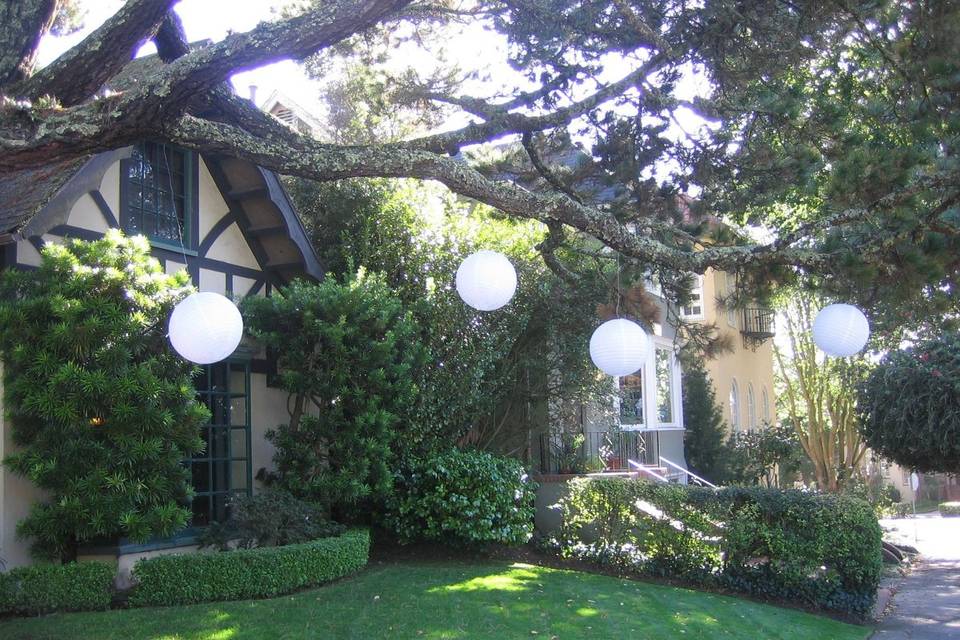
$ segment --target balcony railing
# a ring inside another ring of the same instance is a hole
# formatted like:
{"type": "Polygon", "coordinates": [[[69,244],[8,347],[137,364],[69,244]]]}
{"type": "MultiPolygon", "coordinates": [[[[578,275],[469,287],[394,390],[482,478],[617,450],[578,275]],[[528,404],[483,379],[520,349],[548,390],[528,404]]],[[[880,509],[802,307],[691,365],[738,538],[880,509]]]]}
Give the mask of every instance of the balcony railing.
{"type": "Polygon", "coordinates": [[[764,308],[745,308],[743,311],[743,321],[741,333],[746,337],[758,340],[763,340],[771,338],[775,336],[775,313],[772,309],[764,308]]]}
{"type": "Polygon", "coordinates": [[[657,466],[659,458],[659,441],[657,432],[623,431],[614,433],[608,432],[590,432],[582,434],[541,434],[539,442],[539,472],[545,474],[569,474],[611,471],[630,471],[628,460],[633,460],[645,465],[657,466]]]}

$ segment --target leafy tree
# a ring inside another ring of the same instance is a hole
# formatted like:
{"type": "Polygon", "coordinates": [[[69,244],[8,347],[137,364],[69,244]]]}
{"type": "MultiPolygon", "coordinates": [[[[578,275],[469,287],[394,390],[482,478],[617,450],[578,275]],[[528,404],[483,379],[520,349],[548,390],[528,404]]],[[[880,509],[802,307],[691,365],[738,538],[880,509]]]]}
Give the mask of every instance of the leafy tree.
{"type": "Polygon", "coordinates": [[[841,491],[850,479],[860,474],[867,447],[858,430],[856,407],[857,402],[856,383],[864,377],[868,367],[863,356],[844,358],[829,358],[819,351],[812,339],[812,326],[816,311],[826,304],[822,297],[802,293],[789,296],[790,301],[783,314],[789,350],[774,344],[778,380],[782,386],[781,397],[789,423],[795,430],[800,443],[813,466],[814,477],[819,488],[828,491],[841,491]]]}
{"type": "Polygon", "coordinates": [[[394,446],[419,435],[410,425],[410,411],[419,393],[413,372],[424,365],[424,353],[415,324],[381,277],[362,272],[341,282],[331,276],[318,284],[295,281],[274,297],[248,297],[241,303],[249,331],[276,354],[281,385],[290,395],[290,420],[266,435],[276,448],[274,479],[290,493],[336,509],[353,505],[364,499],[381,497],[392,487],[391,463],[394,446]]]}
{"type": "Polygon", "coordinates": [[[791,476],[799,469],[803,458],[803,450],[800,445],[795,430],[791,427],[770,425],[765,428],[746,432],[731,434],[727,444],[728,454],[728,475],[725,481],[732,484],[747,485],[759,484],[772,487],[781,485],[782,479],[791,476]]]}
{"type": "Polygon", "coordinates": [[[44,246],[41,266],[35,271],[7,270],[0,275],[0,355],[4,363],[4,389],[14,442],[20,448],[5,459],[4,464],[48,493],[50,498],[36,504],[18,526],[18,534],[32,538],[36,554],[73,559],[80,541],[125,536],[141,542],[153,535],[168,536],[186,525],[191,514],[185,505],[191,493],[182,460],[203,447],[198,428],[209,418],[191,383],[191,367],[171,351],[165,337],[166,321],[175,303],[190,287],[186,272],[168,276],[152,256],[145,238],[127,238],[112,230],[101,240],[87,242],[76,240],[44,246]]]}
{"type": "Polygon", "coordinates": [[[684,438],[684,451],[688,466],[697,474],[714,482],[722,482],[726,476],[726,466],[728,458],[731,454],[725,446],[726,429],[721,410],[717,404],[714,387],[703,365],[696,362],[688,362],[684,365],[682,382],[683,396],[684,438]]]}
{"type": "Polygon", "coordinates": [[[133,0],[59,59],[37,72],[32,68],[37,46],[52,24],[49,2],[22,3],[33,11],[0,13],[0,131],[0,176],[48,166],[157,136],[190,148],[236,156],[285,174],[323,181],[357,177],[405,177],[435,182],[515,218],[543,222],[551,231],[540,251],[554,269],[550,256],[590,236],[634,262],[671,277],[716,266],[757,287],[803,278],[877,309],[876,319],[918,312],[915,321],[956,311],[959,169],[955,144],[960,128],[955,102],[960,23],[956,2],[738,2],[678,3],[672,0],[478,0],[462,5],[386,0],[299,2],[300,12],[191,51],[168,1],[133,0]],[[287,57],[302,59],[315,54],[369,74],[358,89],[386,101],[367,119],[379,133],[381,112],[422,103],[450,110],[449,126],[422,135],[400,131],[354,145],[313,141],[264,116],[221,86],[231,73],[287,57]],[[451,74],[413,74],[396,59],[418,52],[430,59],[438,37],[459,37],[464,41],[483,28],[501,40],[509,72],[486,77],[481,61],[451,74]],[[521,142],[526,156],[523,174],[497,170],[462,153],[468,147],[509,139],[521,142]],[[143,41],[153,38],[161,61],[125,84],[121,72],[143,41]],[[709,222],[763,224],[771,240],[757,243],[709,222]]]}
{"type": "MultiPolygon", "coordinates": [[[[570,285],[548,270],[536,255],[536,245],[544,240],[544,231],[531,223],[500,219],[487,208],[448,197],[412,182],[360,180],[323,184],[291,179],[291,191],[317,249],[333,273],[341,276],[358,267],[382,274],[416,321],[433,365],[414,372],[420,392],[413,424],[424,436],[414,441],[429,447],[464,440],[487,450],[524,457],[532,437],[547,423],[546,406],[587,399],[599,392],[601,384],[586,354],[589,337],[597,322],[596,306],[607,298],[610,289],[601,277],[570,285]],[[507,312],[479,313],[464,305],[454,290],[455,272],[466,255],[482,247],[504,251],[519,271],[518,290],[507,312]]],[[[578,257],[564,254],[564,263],[574,265],[578,257]]]]}
{"type": "Polygon", "coordinates": [[[868,446],[880,455],[896,462],[902,466],[924,472],[960,473],[960,335],[954,332],[922,342],[908,348],[889,352],[860,385],[857,409],[861,432],[868,446]]]}

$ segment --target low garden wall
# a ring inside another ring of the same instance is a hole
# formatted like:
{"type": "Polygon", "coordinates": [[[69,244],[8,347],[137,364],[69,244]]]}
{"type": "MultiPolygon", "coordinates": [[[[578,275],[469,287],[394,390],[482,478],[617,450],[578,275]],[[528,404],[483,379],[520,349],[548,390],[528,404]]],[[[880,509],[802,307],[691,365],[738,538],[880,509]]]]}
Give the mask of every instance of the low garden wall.
{"type": "Polygon", "coordinates": [[[615,566],[627,572],[676,578],[687,582],[859,616],[867,616],[874,602],[882,568],[880,528],[871,506],[863,500],[835,495],[762,488],[723,488],[716,490],[672,484],[656,484],[628,479],[592,477],[569,480],[566,495],[560,501],[561,527],[548,543],[563,555],[615,566]]]}

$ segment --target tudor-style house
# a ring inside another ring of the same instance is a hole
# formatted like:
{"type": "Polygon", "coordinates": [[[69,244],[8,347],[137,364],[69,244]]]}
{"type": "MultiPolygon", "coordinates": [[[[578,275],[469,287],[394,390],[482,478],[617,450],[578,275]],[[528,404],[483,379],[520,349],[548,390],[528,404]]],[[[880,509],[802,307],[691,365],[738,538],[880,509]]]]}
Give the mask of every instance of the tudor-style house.
{"type": "MultiPolygon", "coordinates": [[[[277,175],[243,160],[194,152],[156,141],[144,141],[136,145],[76,161],[64,162],[7,176],[0,183],[0,254],[3,268],[31,269],[39,263],[41,246],[69,237],[93,240],[112,227],[148,237],[156,257],[168,272],[187,269],[197,289],[234,297],[270,295],[275,288],[297,277],[321,279],[322,269],[277,175]]],[[[204,429],[205,450],[189,461],[196,495],[192,504],[192,527],[174,539],[158,540],[145,544],[114,543],[81,549],[81,555],[107,555],[119,558],[121,579],[138,557],[191,546],[195,529],[224,517],[229,495],[254,491],[254,471],[271,465],[272,451],[263,432],[286,419],[286,393],[269,385],[269,361],[246,339],[228,360],[206,366],[196,382],[200,396],[210,409],[213,418],[204,429]]],[[[36,488],[0,466],[0,556],[9,568],[29,563],[28,541],[18,540],[14,530],[33,502],[44,498],[36,488]]],[[[0,457],[9,452],[12,445],[9,425],[1,422],[0,457]]]]}

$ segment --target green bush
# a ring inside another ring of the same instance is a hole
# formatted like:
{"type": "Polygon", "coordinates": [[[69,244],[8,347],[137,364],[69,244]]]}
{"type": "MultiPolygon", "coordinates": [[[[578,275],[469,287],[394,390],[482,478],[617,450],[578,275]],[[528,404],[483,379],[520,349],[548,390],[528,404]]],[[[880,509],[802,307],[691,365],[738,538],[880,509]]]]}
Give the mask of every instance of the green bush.
{"type": "Polygon", "coordinates": [[[564,523],[554,543],[562,554],[612,564],[637,573],[676,577],[698,584],[727,588],[757,596],[787,600],[825,609],[865,615],[873,604],[881,569],[881,531],[869,503],[849,497],[788,490],[732,487],[716,490],[672,484],[666,485],[620,478],[581,478],[570,481],[568,495],[560,502],[564,523]]]}
{"type": "Polygon", "coordinates": [[[189,471],[181,461],[203,448],[199,427],[209,420],[209,412],[199,401],[191,381],[193,366],[170,349],[166,323],[175,304],[190,291],[187,272],[167,276],[144,237],[126,238],[115,229],[96,241],[67,240],[64,244],[49,243],[44,247],[40,268],[30,271],[11,269],[0,272],[0,359],[4,364],[4,396],[13,441],[20,445],[2,462],[6,468],[44,491],[48,499],[36,501],[17,527],[18,535],[32,540],[32,552],[41,557],[74,561],[79,543],[93,539],[126,537],[136,541],[173,534],[185,527],[191,517],[189,471]]]}
{"type": "Polygon", "coordinates": [[[102,610],[109,607],[112,597],[115,568],[105,563],[97,562],[83,562],[63,565],[45,564],[16,568],[0,575],[0,614],[40,614],[61,611],[102,610]]]}
{"type": "Polygon", "coordinates": [[[960,502],[945,502],[938,505],[939,513],[944,517],[953,517],[960,516],[960,502]]]}
{"type": "Polygon", "coordinates": [[[356,504],[368,499],[381,499],[391,490],[391,462],[396,443],[407,423],[404,419],[419,394],[413,373],[425,363],[426,353],[420,340],[419,328],[381,276],[362,272],[341,282],[331,276],[320,283],[295,281],[271,297],[248,296],[241,304],[248,331],[276,354],[281,388],[289,393],[290,420],[265,434],[275,448],[274,460],[276,472],[267,476],[295,496],[323,504],[343,516],[355,511],[356,504]]]}
{"type": "Polygon", "coordinates": [[[315,505],[299,499],[284,491],[277,489],[264,489],[251,496],[237,495],[230,499],[230,517],[226,522],[210,524],[200,536],[200,547],[215,547],[221,550],[261,547],[280,546],[307,542],[321,538],[340,535],[345,531],[345,527],[328,519],[324,511],[315,505]]]}
{"type": "Polygon", "coordinates": [[[880,456],[897,462],[900,466],[920,472],[955,472],[960,469],[960,333],[948,332],[903,350],[888,352],[860,386],[857,407],[860,430],[867,445],[880,456]]]}
{"type": "Polygon", "coordinates": [[[162,556],[138,561],[132,573],[137,583],[128,601],[133,606],[158,606],[183,605],[203,602],[271,597],[313,586],[352,574],[364,567],[368,560],[370,540],[368,530],[356,529],[337,537],[329,537],[302,544],[211,553],[162,556]]]}
{"type": "Polygon", "coordinates": [[[522,465],[518,461],[478,451],[453,449],[424,459],[409,461],[401,467],[394,480],[395,493],[387,499],[385,525],[404,543],[420,540],[438,541],[458,546],[489,543],[520,544],[529,540],[533,532],[535,484],[528,480],[522,465]]]}

